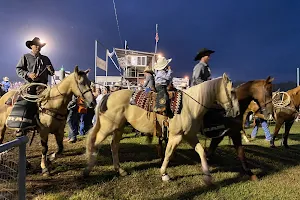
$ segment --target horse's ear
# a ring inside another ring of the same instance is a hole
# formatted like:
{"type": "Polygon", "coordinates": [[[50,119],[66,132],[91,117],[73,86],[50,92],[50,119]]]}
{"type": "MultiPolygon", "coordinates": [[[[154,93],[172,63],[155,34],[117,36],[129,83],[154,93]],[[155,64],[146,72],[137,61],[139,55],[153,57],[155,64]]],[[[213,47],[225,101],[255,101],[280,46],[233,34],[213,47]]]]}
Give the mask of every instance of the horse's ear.
{"type": "Polygon", "coordinates": [[[77,75],[79,71],[78,65],[76,65],[74,71],[77,75]]]}
{"type": "Polygon", "coordinates": [[[274,79],[274,77],[272,77],[268,76],[266,80],[266,83],[272,83],[272,82],[274,79]]]}
{"type": "Polygon", "coordinates": [[[85,70],[84,73],[87,74],[91,71],[90,67],[89,69],[85,70]]]}
{"type": "Polygon", "coordinates": [[[230,81],[230,80],[226,73],[223,73],[222,79],[223,78],[226,82],[230,81]]]}

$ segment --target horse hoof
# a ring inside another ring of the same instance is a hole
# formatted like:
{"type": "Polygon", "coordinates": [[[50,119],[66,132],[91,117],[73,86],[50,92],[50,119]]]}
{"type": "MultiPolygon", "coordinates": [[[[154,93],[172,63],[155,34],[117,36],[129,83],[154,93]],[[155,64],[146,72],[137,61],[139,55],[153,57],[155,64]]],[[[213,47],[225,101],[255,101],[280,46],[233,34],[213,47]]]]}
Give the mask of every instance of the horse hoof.
{"type": "Polygon", "coordinates": [[[166,182],[170,181],[170,178],[168,174],[163,174],[162,177],[162,181],[166,182]]]}
{"type": "Polygon", "coordinates": [[[50,173],[48,169],[47,168],[43,168],[45,169],[42,169],[42,174],[45,178],[46,177],[50,176],[50,173]]]}
{"type": "Polygon", "coordinates": [[[86,169],[84,169],[82,174],[84,178],[88,177],[90,173],[90,170],[86,169]]]}
{"type": "Polygon", "coordinates": [[[256,175],[251,175],[250,178],[251,181],[258,181],[258,179],[256,175]]]}
{"type": "Polygon", "coordinates": [[[212,176],[210,175],[204,175],[203,180],[205,184],[205,185],[210,186],[212,186],[213,185],[212,180],[212,176]]]}
{"type": "Polygon", "coordinates": [[[128,175],[128,174],[125,170],[121,169],[119,169],[119,175],[123,177],[128,175]]]}

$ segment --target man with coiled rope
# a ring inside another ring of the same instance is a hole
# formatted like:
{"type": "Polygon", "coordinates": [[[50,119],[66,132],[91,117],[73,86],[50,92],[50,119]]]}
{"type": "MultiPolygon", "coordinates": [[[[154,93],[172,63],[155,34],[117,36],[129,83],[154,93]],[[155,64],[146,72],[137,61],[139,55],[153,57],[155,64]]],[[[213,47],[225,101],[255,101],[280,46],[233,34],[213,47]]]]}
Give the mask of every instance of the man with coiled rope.
{"type": "MultiPolygon", "coordinates": [[[[32,40],[26,42],[26,46],[31,50],[31,52],[23,55],[19,61],[16,67],[16,71],[18,76],[23,79],[27,83],[37,83],[48,84],[48,75],[53,76],[54,74],[54,69],[49,58],[46,56],[40,53],[41,49],[46,45],[46,43],[42,43],[38,37],[36,37],[32,40]]],[[[23,99],[19,99],[19,101],[15,104],[11,114],[10,113],[11,118],[8,118],[12,120],[7,122],[7,126],[11,125],[12,128],[20,128],[16,132],[16,136],[22,136],[24,131],[28,128],[34,126],[34,117],[37,111],[37,107],[36,103],[27,101],[23,99]],[[20,119],[18,118],[22,117],[23,121],[13,119],[20,119]],[[17,116],[21,114],[23,116],[17,116]]],[[[41,92],[45,88],[40,88],[34,85],[29,88],[27,92],[32,95],[35,95],[41,92]]]]}

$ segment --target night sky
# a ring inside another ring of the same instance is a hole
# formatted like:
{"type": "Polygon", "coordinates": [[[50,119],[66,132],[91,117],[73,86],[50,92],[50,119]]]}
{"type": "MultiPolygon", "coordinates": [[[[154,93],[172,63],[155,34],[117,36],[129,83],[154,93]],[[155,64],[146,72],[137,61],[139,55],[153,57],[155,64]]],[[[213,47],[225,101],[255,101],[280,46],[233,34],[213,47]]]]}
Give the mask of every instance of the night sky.
{"type": "MultiPolygon", "coordinates": [[[[168,58],[173,58],[171,64],[175,77],[191,76],[192,71],[195,64],[193,60],[198,50],[204,47],[217,51],[212,56],[210,62],[211,70],[214,77],[219,76],[224,72],[228,73],[233,81],[241,80],[245,81],[264,78],[270,75],[275,77],[275,81],[296,81],[296,68],[300,66],[299,54],[300,50],[300,1],[296,0],[285,1],[281,0],[253,0],[249,1],[231,0],[213,0],[209,1],[191,0],[115,0],[119,22],[122,42],[119,37],[112,0],[43,0],[1,0],[0,7],[0,68],[0,77],[8,76],[13,80],[17,80],[15,67],[22,54],[29,52],[24,42],[31,40],[37,35],[48,44],[42,49],[42,53],[50,58],[55,68],[59,69],[63,65],[66,70],[73,70],[75,65],[79,65],[80,69],[94,68],[94,42],[96,38],[112,51],[113,47],[123,48],[126,39],[130,49],[144,51],[154,51],[155,43],[155,23],[159,24],[159,37],[158,50],[168,58]]],[[[108,75],[118,75],[117,71],[111,63],[108,70],[108,75]]],[[[105,50],[99,46],[98,55],[103,58],[105,50]]],[[[98,69],[98,75],[105,75],[104,71],[98,69]]],[[[89,77],[93,79],[93,73],[89,77]]]]}

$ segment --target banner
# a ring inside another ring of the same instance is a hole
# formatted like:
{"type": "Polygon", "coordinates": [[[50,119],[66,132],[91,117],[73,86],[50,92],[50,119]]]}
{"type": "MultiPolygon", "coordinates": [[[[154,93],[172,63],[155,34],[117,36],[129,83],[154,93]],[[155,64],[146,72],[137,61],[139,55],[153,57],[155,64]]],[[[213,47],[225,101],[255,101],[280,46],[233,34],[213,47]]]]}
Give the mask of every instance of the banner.
{"type": "Polygon", "coordinates": [[[105,71],[107,70],[106,67],[106,62],[97,56],[96,59],[96,66],[105,71]]]}

